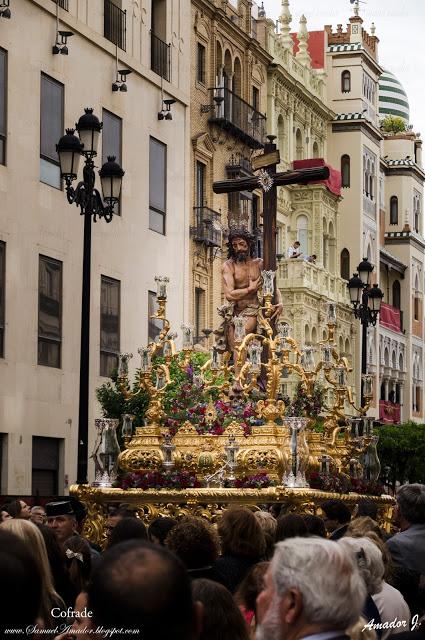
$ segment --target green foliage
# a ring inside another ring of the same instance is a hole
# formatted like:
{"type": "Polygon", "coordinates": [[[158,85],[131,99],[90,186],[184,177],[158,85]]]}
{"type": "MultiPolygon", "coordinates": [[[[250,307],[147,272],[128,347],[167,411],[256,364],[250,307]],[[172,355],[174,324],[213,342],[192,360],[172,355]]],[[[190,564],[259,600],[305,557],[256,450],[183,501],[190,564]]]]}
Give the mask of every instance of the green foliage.
{"type": "Polygon", "coordinates": [[[299,417],[305,416],[311,418],[316,418],[323,410],[325,399],[325,390],[322,384],[315,382],[311,396],[308,396],[302,383],[298,382],[294,395],[292,399],[284,398],[284,401],[286,406],[285,415],[299,417]]]}
{"type": "Polygon", "coordinates": [[[380,121],[380,127],[384,132],[389,133],[394,133],[394,134],[406,131],[407,127],[406,123],[404,119],[398,116],[389,115],[380,121]]]}
{"type": "Polygon", "coordinates": [[[410,482],[425,483],[425,424],[418,424],[411,422],[407,422],[399,425],[383,425],[378,428],[377,433],[379,435],[378,450],[378,454],[383,472],[386,476],[385,467],[389,468],[389,481],[394,488],[397,481],[401,483],[410,482]]]}
{"type": "MultiPolygon", "coordinates": [[[[137,371],[136,378],[130,389],[133,395],[127,400],[117,386],[117,371],[114,371],[110,380],[99,387],[96,391],[96,396],[102,408],[103,417],[121,419],[122,414],[127,413],[134,415],[134,427],[138,427],[144,424],[145,413],[148,406],[149,398],[147,392],[139,389],[139,371],[137,371]]],[[[180,368],[177,361],[172,361],[170,368],[170,377],[172,381],[165,391],[164,400],[164,410],[169,412],[173,406],[175,398],[180,397],[184,385],[190,383],[190,387],[196,396],[196,388],[192,386],[191,381],[194,372],[199,372],[200,368],[209,358],[209,354],[199,353],[192,353],[189,366],[184,371],[180,368]]],[[[193,395],[186,393],[186,406],[190,407],[194,399],[193,395]]],[[[153,365],[165,362],[163,357],[158,357],[154,359],[153,365]]]]}

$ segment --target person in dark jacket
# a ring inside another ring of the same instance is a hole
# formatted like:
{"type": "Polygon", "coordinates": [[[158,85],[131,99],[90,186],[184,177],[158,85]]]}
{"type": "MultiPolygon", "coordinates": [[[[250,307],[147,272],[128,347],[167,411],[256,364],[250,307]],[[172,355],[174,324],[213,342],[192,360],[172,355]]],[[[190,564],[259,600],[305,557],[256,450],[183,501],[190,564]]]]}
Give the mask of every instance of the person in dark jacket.
{"type": "Polygon", "coordinates": [[[235,507],[227,509],[218,524],[218,533],[220,538],[222,555],[214,562],[214,567],[220,578],[221,583],[234,593],[241,582],[252,566],[263,559],[266,547],[265,538],[261,526],[251,510],[243,507],[235,507]]]}
{"type": "Polygon", "coordinates": [[[321,508],[324,514],[323,519],[330,538],[332,540],[338,540],[346,534],[351,518],[351,512],[343,501],[339,499],[332,499],[326,501],[321,504],[321,508]]]}

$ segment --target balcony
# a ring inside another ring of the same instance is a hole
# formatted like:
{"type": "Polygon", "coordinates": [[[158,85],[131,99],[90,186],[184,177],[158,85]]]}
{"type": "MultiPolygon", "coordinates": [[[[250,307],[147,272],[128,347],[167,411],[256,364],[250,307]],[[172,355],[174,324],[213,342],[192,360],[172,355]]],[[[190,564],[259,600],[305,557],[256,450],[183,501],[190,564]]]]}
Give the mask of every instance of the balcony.
{"type": "Polygon", "coordinates": [[[59,7],[67,11],[69,11],[69,0],[53,0],[59,7]]]}
{"type": "Polygon", "coordinates": [[[330,273],[324,268],[304,260],[292,259],[288,259],[278,264],[277,282],[280,289],[306,289],[330,300],[349,305],[349,298],[348,294],[347,281],[336,275],[330,273]]]}
{"type": "Polygon", "coordinates": [[[153,71],[164,79],[169,82],[171,81],[171,47],[159,38],[151,31],[151,70],[153,71]]]}
{"type": "Polygon", "coordinates": [[[208,247],[221,247],[221,237],[220,214],[217,212],[205,206],[200,207],[194,207],[195,226],[191,227],[191,234],[195,242],[203,244],[208,247]]]}
{"type": "Polygon", "coordinates": [[[400,422],[401,410],[401,406],[402,405],[383,400],[379,400],[379,420],[384,423],[399,424],[400,422]]]}
{"type": "Polygon", "coordinates": [[[398,332],[403,332],[403,312],[399,309],[390,305],[385,303],[381,303],[381,309],[379,319],[380,326],[398,332]]]}
{"type": "Polygon", "coordinates": [[[126,11],[121,10],[112,0],[104,0],[104,37],[116,45],[121,49],[125,51],[126,49],[126,11]]]}
{"type": "Polygon", "coordinates": [[[371,200],[369,196],[365,194],[363,194],[363,212],[374,218],[376,217],[376,202],[375,200],[371,200]]]}
{"type": "Polygon", "coordinates": [[[220,102],[218,102],[208,122],[218,125],[222,129],[240,140],[252,149],[258,149],[264,146],[266,127],[266,117],[255,109],[236,94],[224,87],[209,89],[211,96],[211,104],[219,98],[225,98],[220,102]]]}
{"type": "Polygon", "coordinates": [[[249,158],[238,152],[230,155],[229,161],[226,165],[226,171],[229,178],[242,177],[249,177],[253,175],[253,172],[251,162],[249,158]]]}

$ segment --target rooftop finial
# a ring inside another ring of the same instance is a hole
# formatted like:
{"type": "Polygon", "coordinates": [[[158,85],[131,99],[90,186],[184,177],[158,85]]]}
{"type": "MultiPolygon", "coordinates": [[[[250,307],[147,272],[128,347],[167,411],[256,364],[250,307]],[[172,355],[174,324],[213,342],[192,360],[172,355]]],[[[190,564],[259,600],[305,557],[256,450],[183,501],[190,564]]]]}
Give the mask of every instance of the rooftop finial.
{"type": "Polygon", "coordinates": [[[354,14],[355,16],[359,16],[359,0],[350,0],[350,3],[353,4],[354,4],[354,14]]]}
{"type": "Polygon", "coordinates": [[[262,0],[261,6],[258,11],[258,16],[259,18],[263,18],[266,17],[266,12],[264,7],[264,3],[262,0]]]}
{"type": "Polygon", "coordinates": [[[308,50],[308,37],[307,22],[306,18],[303,14],[300,19],[299,27],[299,31],[297,35],[299,43],[299,49],[296,55],[296,57],[301,63],[306,65],[310,65],[311,59],[308,50]]]}
{"type": "Polygon", "coordinates": [[[376,27],[374,22],[372,22],[370,30],[372,36],[375,36],[376,31],[376,27]]]}
{"type": "Polygon", "coordinates": [[[281,14],[279,18],[280,26],[280,39],[282,44],[285,48],[289,48],[293,46],[293,42],[290,33],[290,26],[292,18],[289,8],[289,0],[282,0],[281,14]]]}

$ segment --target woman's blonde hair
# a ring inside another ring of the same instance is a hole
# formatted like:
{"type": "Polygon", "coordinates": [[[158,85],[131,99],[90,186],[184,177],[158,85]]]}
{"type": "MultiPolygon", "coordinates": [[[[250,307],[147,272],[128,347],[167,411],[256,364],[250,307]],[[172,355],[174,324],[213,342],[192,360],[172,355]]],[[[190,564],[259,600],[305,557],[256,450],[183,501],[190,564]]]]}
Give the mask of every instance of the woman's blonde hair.
{"type": "Polygon", "coordinates": [[[2,527],[18,537],[23,541],[34,558],[40,571],[42,600],[41,601],[40,616],[45,624],[49,626],[51,619],[51,611],[54,606],[65,607],[65,604],[54,588],[51,570],[49,562],[45,543],[42,534],[36,525],[24,519],[10,519],[1,524],[2,527]]]}

